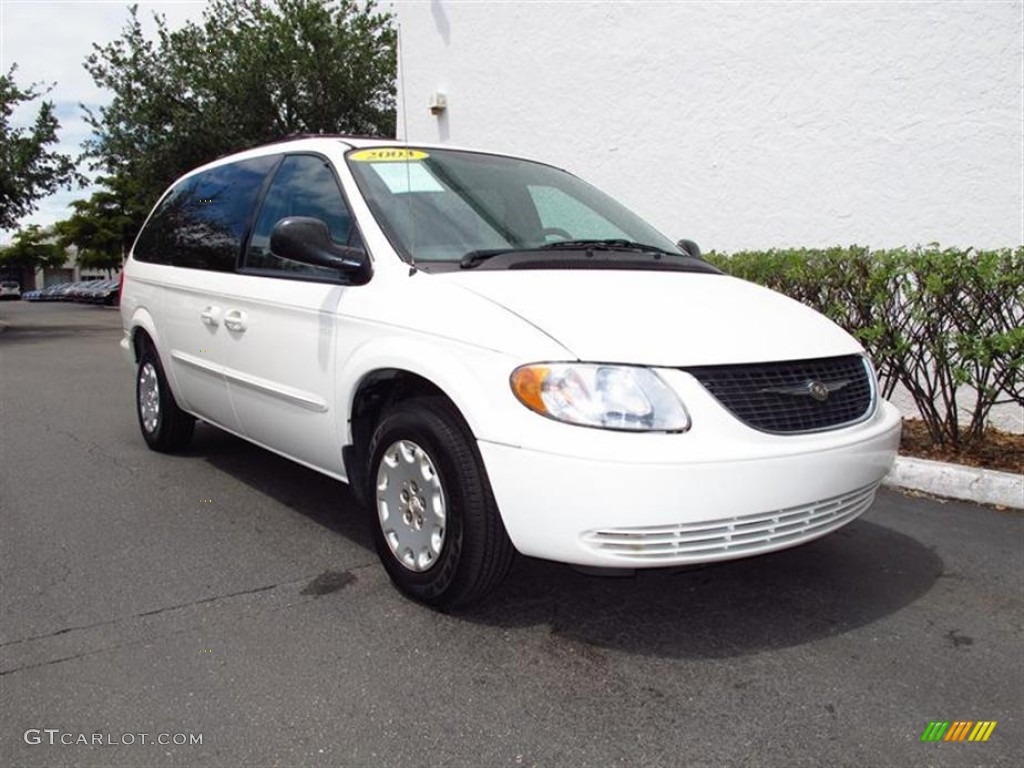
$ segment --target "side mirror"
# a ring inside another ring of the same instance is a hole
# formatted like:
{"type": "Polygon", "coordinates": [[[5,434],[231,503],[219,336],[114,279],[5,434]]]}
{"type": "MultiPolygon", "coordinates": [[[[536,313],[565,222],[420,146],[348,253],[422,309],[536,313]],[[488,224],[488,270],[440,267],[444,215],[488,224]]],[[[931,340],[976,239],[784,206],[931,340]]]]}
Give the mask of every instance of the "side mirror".
{"type": "Polygon", "coordinates": [[[363,249],[337,245],[331,239],[327,224],[322,220],[310,217],[289,217],[279,220],[272,231],[270,239],[270,251],[280,257],[304,264],[337,270],[348,278],[351,284],[360,285],[369,281],[372,273],[367,253],[363,249]]]}
{"type": "Polygon", "coordinates": [[[697,259],[703,259],[701,249],[695,241],[687,239],[681,239],[677,242],[677,246],[683,251],[689,255],[697,259]]]}

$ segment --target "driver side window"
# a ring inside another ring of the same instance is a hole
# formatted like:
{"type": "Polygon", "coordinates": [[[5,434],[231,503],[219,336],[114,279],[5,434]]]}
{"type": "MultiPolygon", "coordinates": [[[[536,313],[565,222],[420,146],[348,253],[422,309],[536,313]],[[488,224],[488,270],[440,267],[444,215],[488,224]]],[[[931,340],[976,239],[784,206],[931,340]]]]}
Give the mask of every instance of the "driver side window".
{"type": "Polygon", "coordinates": [[[311,155],[290,155],[283,160],[275,175],[261,207],[246,254],[245,266],[253,269],[269,270],[336,280],[338,274],[335,270],[297,263],[280,257],[271,252],[269,243],[272,230],[281,219],[292,216],[304,216],[320,219],[327,224],[332,240],[340,245],[348,245],[353,234],[352,220],[334,176],[325,160],[311,155]]]}

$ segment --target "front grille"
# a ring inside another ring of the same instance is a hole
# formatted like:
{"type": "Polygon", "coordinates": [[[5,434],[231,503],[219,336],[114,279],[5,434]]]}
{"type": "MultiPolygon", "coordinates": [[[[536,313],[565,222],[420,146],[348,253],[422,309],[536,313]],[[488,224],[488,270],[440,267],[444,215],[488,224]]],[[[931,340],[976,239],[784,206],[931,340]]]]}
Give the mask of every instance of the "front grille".
{"type": "Polygon", "coordinates": [[[762,553],[784,548],[817,538],[835,530],[850,522],[867,510],[872,503],[879,484],[875,483],[843,495],[809,504],[768,512],[711,521],[589,531],[581,536],[584,544],[603,554],[615,556],[625,562],[679,564],[715,561],[762,553]]]}
{"type": "Polygon", "coordinates": [[[776,433],[800,433],[832,429],[862,420],[870,414],[874,405],[874,392],[866,360],[858,355],[796,361],[686,368],[719,402],[745,424],[762,431],[776,433]]]}

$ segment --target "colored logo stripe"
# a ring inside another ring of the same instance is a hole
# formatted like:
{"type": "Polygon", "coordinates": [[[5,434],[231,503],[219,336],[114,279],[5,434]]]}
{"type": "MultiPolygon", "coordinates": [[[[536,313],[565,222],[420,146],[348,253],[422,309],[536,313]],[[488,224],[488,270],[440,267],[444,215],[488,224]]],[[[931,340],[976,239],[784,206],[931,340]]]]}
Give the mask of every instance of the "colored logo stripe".
{"type": "Polygon", "coordinates": [[[921,736],[920,741],[927,742],[945,741],[950,742],[975,741],[988,741],[998,721],[930,721],[921,736]]]}
{"type": "Polygon", "coordinates": [[[969,733],[969,729],[973,725],[973,721],[954,721],[943,740],[946,741],[963,741],[969,733]]]}
{"type": "Polygon", "coordinates": [[[998,721],[979,721],[970,735],[968,741],[987,741],[994,729],[998,721]]]}

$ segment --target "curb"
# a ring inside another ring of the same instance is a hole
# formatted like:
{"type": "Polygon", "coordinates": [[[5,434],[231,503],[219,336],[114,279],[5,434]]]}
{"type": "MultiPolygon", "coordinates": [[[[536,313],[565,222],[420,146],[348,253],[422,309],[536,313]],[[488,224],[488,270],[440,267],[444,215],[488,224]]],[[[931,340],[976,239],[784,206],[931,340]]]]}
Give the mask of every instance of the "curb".
{"type": "Polygon", "coordinates": [[[897,456],[893,469],[883,481],[884,486],[921,491],[937,496],[1017,509],[1024,509],[1024,475],[902,456],[897,456]]]}

